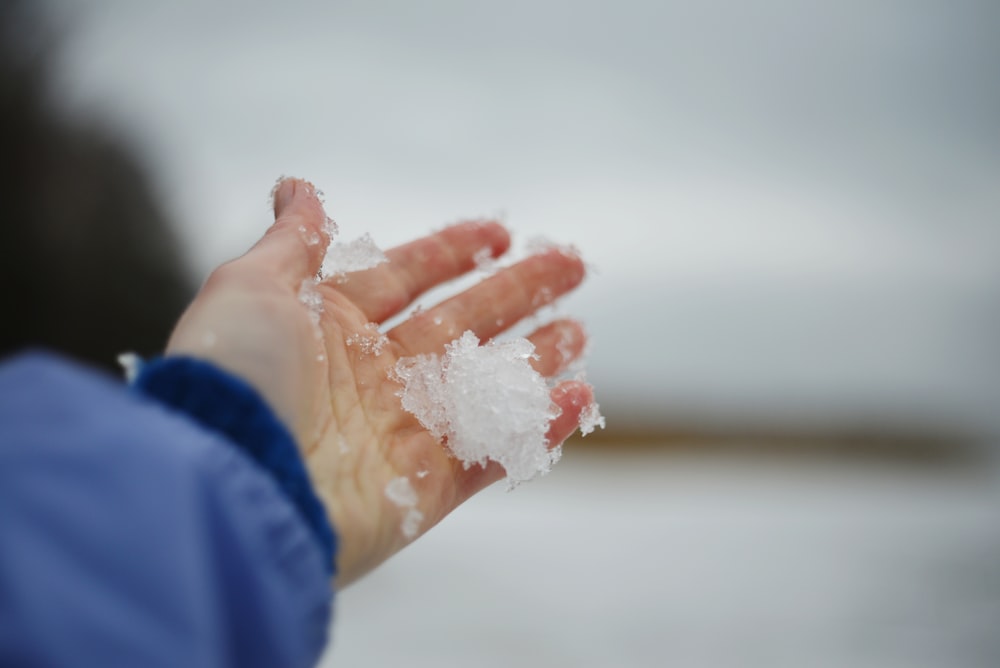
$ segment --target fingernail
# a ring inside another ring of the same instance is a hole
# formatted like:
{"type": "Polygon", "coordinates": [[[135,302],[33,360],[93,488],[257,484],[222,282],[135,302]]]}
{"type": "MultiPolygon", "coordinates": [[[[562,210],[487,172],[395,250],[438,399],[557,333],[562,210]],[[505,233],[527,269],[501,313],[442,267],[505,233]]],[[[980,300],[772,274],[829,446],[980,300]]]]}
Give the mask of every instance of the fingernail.
{"type": "Polygon", "coordinates": [[[276,218],[281,216],[284,211],[291,205],[295,198],[296,192],[297,179],[289,177],[281,176],[277,181],[272,191],[273,210],[276,218]]]}
{"type": "Polygon", "coordinates": [[[287,209],[296,203],[302,204],[311,199],[323,207],[323,193],[309,181],[300,178],[282,176],[277,182],[272,192],[274,203],[274,209],[276,218],[285,213],[287,209]]]}

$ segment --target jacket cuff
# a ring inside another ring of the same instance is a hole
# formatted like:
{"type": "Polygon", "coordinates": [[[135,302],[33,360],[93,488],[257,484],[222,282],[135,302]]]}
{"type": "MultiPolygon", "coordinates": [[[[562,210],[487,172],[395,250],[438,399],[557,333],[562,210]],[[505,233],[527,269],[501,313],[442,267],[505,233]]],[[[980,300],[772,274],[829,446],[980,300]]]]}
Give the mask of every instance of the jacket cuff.
{"type": "Polygon", "coordinates": [[[293,436],[255,389],[243,380],[203,360],[189,357],[160,357],[143,363],[132,383],[134,389],[188,415],[204,428],[221,434],[271,474],[284,494],[292,503],[310,528],[322,551],[330,575],[334,576],[337,539],[323,507],[313,489],[293,436]]]}

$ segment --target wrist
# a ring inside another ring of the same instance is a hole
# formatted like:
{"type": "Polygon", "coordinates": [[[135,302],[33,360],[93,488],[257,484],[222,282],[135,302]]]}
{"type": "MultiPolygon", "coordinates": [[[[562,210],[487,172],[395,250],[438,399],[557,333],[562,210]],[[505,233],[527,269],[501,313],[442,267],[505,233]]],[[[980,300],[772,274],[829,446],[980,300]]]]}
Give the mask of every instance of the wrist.
{"type": "Polygon", "coordinates": [[[269,473],[309,527],[324,555],[328,567],[333,571],[337,540],[325,511],[315,493],[292,434],[276,415],[260,393],[245,380],[205,360],[182,356],[169,356],[154,359],[142,365],[133,383],[135,390],[185,414],[206,429],[222,435],[269,473]]]}

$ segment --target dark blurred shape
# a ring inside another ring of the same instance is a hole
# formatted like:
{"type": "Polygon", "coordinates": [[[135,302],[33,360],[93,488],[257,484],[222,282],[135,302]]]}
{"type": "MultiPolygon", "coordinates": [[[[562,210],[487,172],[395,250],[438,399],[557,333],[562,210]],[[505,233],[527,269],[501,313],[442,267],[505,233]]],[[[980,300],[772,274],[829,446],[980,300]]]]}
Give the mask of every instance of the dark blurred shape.
{"type": "Polygon", "coordinates": [[[48,65],[54,40],[44,24],[38,3],[0,0],[0,204],[3,216],[0,251],[0,357],[26,347],[44,346],[107,368],[114,368],[117,354],[128,349],[147,356],[162,350],[173,325],[193,293],[177,242],[139,164],[123,144],[101,128],[64,118],[48,101],[48,65]]]}

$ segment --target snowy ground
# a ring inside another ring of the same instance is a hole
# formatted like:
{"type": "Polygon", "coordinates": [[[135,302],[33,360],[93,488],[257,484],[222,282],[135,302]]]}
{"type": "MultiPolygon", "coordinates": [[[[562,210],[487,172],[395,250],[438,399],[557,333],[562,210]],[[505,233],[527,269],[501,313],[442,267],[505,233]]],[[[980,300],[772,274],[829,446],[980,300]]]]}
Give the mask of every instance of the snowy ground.
{"type": "Polygon", "coordinates": [[[322,666],[526,666],[571,667],[715,666],[990,667],[1000,665],[1000,475],[998,468],[942,472],[838,463],[787,463],[657,454],[623,454],[571,451],[551,475],[505,494],[499,485],[461,509],[415,545],[340,596],[331,649],[322,666]]]}

